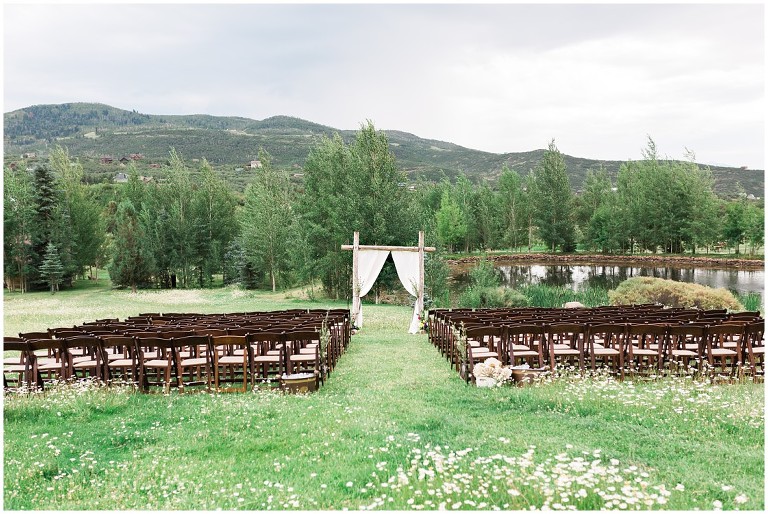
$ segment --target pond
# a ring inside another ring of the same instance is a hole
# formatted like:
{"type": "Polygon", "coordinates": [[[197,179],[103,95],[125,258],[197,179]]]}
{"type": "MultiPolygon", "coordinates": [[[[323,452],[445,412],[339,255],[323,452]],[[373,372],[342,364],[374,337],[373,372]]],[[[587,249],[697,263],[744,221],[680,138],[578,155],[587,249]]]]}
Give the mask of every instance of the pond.
{"type": "MultiPolygon", "coordinates": [[[[664,267],[636,267],[624,265],[588,265],[584,264],[572,265],[537,263],[517,264],[494,262],[495,267],[500,271],[503,285],[510,288],[516,288],[530,284],[538,284],[567,287],[577,291],[590,287],[613,289],[621,282],[631,277],[644,276],[668,279],[683,282],[695,283],[716,288],[722,287],[736,293],[744,294],[754,292],[762,294],[765,286],[764,270],[664,267]]],[[[469,270],[473,267],[472,263],[452,266],[452,275],[455,291],[463,290],[469,282],[469,270]]]]}

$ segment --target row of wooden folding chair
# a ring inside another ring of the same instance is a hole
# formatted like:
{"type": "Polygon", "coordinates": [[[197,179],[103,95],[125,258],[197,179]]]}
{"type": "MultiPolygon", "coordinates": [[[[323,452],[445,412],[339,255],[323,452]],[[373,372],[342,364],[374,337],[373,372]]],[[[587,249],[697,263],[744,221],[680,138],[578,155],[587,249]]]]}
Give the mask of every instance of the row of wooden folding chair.
{"type": "MultiPolygon", "coordinates": [[[[601,323],[593,324],[571,323],[484,326],[476,324],[463,325],[463,334],[467,341],[466,369],[461,369],[461,360],[457,357],[451,362],[468,380],[475,364],[491,357],[497,358],[505,365],[516,365],[526,362],[535,367],[548,367],[553,370],[557,364],[571,364],[583,372],[588,365],[594,371],[598,361],[623,379],[626,370],[647,374],[658,373],[667,365],[695,366],[700,372],[707,364],[711,371],[718,370],[732,374],[747,365],[753,377],[764,376],[764,319],[754,322],[738,323],[730,322],[714,325],[699,323],[654,324],[650,323],[601,323]]],[[[456,350],[453,355],[458,356],[461,352],[456,350]]]]}
{"type": "Polygon", "coordinates": [[[456,309],[452,310],[440,309],[430,311],[429,320],[429,339],[450,360],[452,356],[450,349],[452,332],[461,322],[486,324],[515,322],[520,323],[560,323],[564,322],[581,323],[630,323],[645,322],[672,323],[699,320],[711,323],[722,321],[754,320],[759,318],[759,312],[729,313],[724,309],[706,310],[679,308],[664,308],[659,305],[639,305],[635,306],[608,306],[592,308],[569,309],[555,308],[469,309],[456,309]]]}
{"type": "Polygon", "coordinates": [[[88,375],[100,377],[101,373],[99,357],[98,339],[90,336],[80,335],[64,339],[36,339],[26,340],[19,338],[4,338],[4,351],[19,352],[13,356],[4,359],[4,387],[9,388],[42,388],[45,382],[75,378],[88,375]],[[12,377],[9,384],[8,375],[12,377]]]}

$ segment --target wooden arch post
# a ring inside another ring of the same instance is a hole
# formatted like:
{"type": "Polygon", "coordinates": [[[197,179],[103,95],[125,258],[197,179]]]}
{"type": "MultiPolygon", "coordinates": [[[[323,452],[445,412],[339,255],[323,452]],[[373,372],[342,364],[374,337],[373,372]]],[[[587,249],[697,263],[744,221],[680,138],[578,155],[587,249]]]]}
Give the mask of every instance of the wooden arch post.
{"type": "Polygon", "coordinates": [[[417,286],[417,304],[419,313],[423,310],[424,302],[424,262],[425,252],[432,252],[436,251],[436,247],[425,247],[425,238],[424,231],[419,231],[418,243],[418,247],[388,246],[367,245],[361,246],[359,243],[359,232],[355,230],[353,240],[353,245],[341,245],[342,250],[353,250],[353,267],[352,278],[353,300],[353,309],[351,316],[353,322],[357,318],[358,308],[361,304],[360,291],[360,285],[358,281],[359,264],[358,259],[358,254],[361,249],[392,251],[405,251],[418,252],[419,256],[419,282],[417,286]]]}

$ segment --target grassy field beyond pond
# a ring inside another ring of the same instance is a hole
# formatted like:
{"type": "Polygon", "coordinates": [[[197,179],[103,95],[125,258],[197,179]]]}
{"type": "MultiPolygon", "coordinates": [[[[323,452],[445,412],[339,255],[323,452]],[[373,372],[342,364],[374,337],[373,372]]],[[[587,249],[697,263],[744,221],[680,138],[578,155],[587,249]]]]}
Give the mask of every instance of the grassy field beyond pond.
{"type": "MultiPolygon", "coordinates": [[[[762,385],[743,384],[715,386],[684,378],[650,382],[617,382],[603,376],[584,379],[573,376],[525,388],[478,389],[464,384],[424,336],[406,334],[410,311],[405,307],[364,305],[365,324],[325,386],[312,396],[290,396],[277,393],[140,395],[126,389],[82,385],[57,388],[42,395],[4,397],[4,509],[64,510],[87,509],[211,510],[216,509],[284,510],[347,509],[527,509],[531,508],[716,509],[764,510],[764,394],[762,385]]],[[[55,294],[31,294],[5,297],[5,335],[105,317],[124,317],[146,311],[226,312],[330,305],[237,290],[150,292],[137,294],[95,288],[55,294]]]]}

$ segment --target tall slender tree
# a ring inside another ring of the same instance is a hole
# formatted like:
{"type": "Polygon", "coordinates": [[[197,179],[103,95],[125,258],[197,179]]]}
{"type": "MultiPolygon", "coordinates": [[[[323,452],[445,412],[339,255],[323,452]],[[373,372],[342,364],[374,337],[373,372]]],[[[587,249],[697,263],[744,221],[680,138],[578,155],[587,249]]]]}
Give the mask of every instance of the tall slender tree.
{"type": "Polygon", "coordinates": [[[199,286],[203,287],[212,282],[212,275],[223,270],[223,256],[226,249],[237,234],[238,226],[235,213],[236,209],[236,200],[226,185],[214,172],[207,160],[203,159],[200,169],[200,183],[194,192],[192,206],[192,213],[195,220],[194,227],[194,261],[198,277],[199,286]]]}
{"type": "Polygon", "coordinates": [[[263,269],[269,278],[272,291],[276,291],[278,284],[286,285],[291,260],[290,255],[293,250],[293,233],[295,229],[294,210],[292,203],[293,189],[286,172],[275,170],[271,163],[271,156],[265,151],[261,150],[258,155],[262,165],[254,182],[246,188],[244,205],[241,218],[242,234],[242,246],[245,251],[246,260],[255,268],[263,269]]]}
{"type": "Polygon", "coordinates": [[[35,221],[35,198],[32,179],[27,171],[5,167],[4,172],[3,188],[4,196],[3,210],[4,218],[4,250],[3,255],[4,271],[9,289],[14,291],[16,284],[22,293],[28,289],[28,278],[32,264],[33,242],[37,237],[35,233],[38,227],[35,221]]]}
{"type": "Polygon", "coordinates": [[[562,155],[552,140],[539,163],[534,170],[531,186],[533,187],[532,196],[534,208],[533,218],[537,228],[538,234],[550,251],[555,252],[558,247],[563,251],[570,252],[575,250],[575,227],[572,207],[573,195],[566,171],[566,165],[562,155]]]}
{"type": "Polygon", "coordinates": [[[149,283],[155,270],[153,256],[144,229],[130,200],[125,199],[118,206],[116,216],[112,261],[109,267],[109,272],[113,283],[117,285],[130,286],[132,291],[136,292],[139,285],[149,283]]]}
{"type": "Polygon", "coordinates": [[[389,150],[386,134],[377,131],[370,121],[361,126],[352,145],[347,146],[337,134],[331,139],[325,138],[310,152],[305,165],[305,192],[298,206],[306,239],[312,247],[316,269],[328,294],[334,296],[349,295],[351,280],[351,254],[340,250],[340,244],[350,243],[354,231],[359,231],[365,244],[391,245],[415,243],[417,222],[408,218],[408,201],[404,187],[405,177],[397,168],[393,154],[389,150]]]}
{"type": "Polygon", "coordinates": [[[339,135],[335,134],[332,138],[324,138],[311,150],[304,167],[305,174],[304,193],[299,199],[298,209],[301,219],[302,236],[309,246],[309,257],[305,262],[305,276],[320,278],[327,295],[337,298],[347,294],[351,275],[351,257],[348,252],[342,252],[339,246],[350,241],[350,234],[355,224],[352,217],[357,200],[355,196],[349,196],[349,185],[352,179],[351,152],[339,135]]]}
{"type": "Polygon", "coordinates": [[[440,208],[436,214],[436,227],[438,237],[442,244],[448,247],[449,251],[453,252],[456,245],[459,245],[466,241],[467,224],[464,212],[454,197],[452,191],[445,190],[441,201],[440,208]]]}
{"type": "Polygon", "coordinates": [[[499,180],[500,218],[502,225],[502,241],[514,250],[523,245],[527,238],[527,231],[528,225],[525,218],[525,203],[523,181],[518,173],[504,165],[499,180]]]}
{"type": "Polygon", "coordinates": [[[49,157],[51,167],[57,177],[61,190],[61,202],[60,207],[68,222],[68,241],[62,242],[69,251],[71,274],[84,276],[86,267],[94,265],[99,259],[100,249],[104,242],[105,228],[101,214],[101,209],[93,196],[93,192],[83,182],[83,169],[81,164],[71,159],[67,150],[60,146],[56,146],[49,157]]]}

